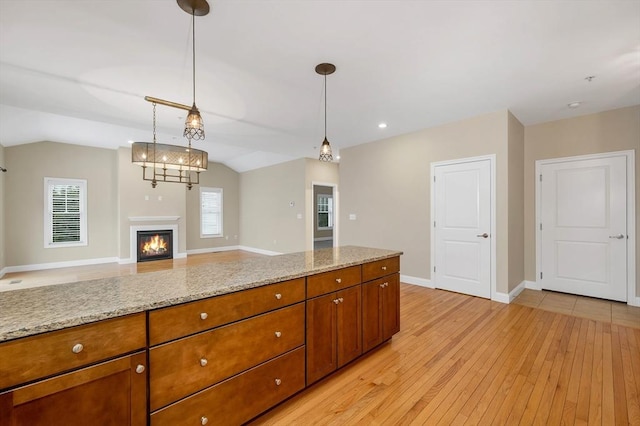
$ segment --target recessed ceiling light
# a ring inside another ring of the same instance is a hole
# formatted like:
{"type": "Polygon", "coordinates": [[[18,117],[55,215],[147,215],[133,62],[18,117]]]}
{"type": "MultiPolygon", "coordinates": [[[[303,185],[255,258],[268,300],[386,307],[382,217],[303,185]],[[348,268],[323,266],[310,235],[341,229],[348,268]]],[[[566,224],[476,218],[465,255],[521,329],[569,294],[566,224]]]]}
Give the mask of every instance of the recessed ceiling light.
{"type": "Polygon", "coordinates": [[[574,109],[578,108],[581,104],[581,102],[572,102],[567,105],[567,106],[572,109],[574,109]]]}
{"type": "Polygon", "coordinates": [[[383,129],[387,127],[387,124],[385,123],[379,123],[378,126],[379,128],[383,129]]]}

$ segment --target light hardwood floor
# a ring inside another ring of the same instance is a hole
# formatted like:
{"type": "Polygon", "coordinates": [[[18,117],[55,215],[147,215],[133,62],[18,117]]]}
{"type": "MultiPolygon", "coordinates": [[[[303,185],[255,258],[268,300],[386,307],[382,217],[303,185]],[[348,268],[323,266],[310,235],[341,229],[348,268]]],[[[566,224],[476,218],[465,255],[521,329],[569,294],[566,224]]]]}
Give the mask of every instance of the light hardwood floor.
{"type": "MultiPolygon", "coordinates": [[[[588,298],[527,290],[510,305],[459,294],[401,284],[401,331],[389,342],[321,381],[253,421],[252,425],[312,425],[480,424],[503,425],[556,424],[640,425],[640,308],[588,298]]],[[[235,251],[190,256],[186,258],[133,265],[112,264],[8,274],[0,282],[0,286],[19,279],[28,286],[148,272],[211,262],[220,262],[261,255],[235,251]]]]}

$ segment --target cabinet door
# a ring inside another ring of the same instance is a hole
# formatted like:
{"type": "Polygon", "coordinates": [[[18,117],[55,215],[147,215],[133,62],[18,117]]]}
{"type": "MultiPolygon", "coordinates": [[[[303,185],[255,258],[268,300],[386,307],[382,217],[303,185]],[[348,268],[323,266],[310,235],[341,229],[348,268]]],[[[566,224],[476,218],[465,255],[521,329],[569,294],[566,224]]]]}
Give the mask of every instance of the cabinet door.
{"type": "Polygon", "coordinates": [[[385,283],[387,284],[382,290],[382,341],[387,340],[400,330],[400,297],[399,274],[395,274],[385,278],[385,283]]]}
{"type": "Polygon", "coordinates": [[[327,295],[308,300],[306,309],[307,317],[307,338],[306,342],[307,356],[307,386],[335,370],[337,366],[336,335],[336,304],[337,298],[335,292],[327,295]]]}
{"type": "Polygon", "coordinates": [[[363,351],[368,351],[383,342],[382,317],[382,306],[383,280],[376,280],[362,285],[362,310],[363,332],[363,351]]]}
{"type": "Polygon", "coordinates": [[[146,356],[144,352],[120,358],[24,386],[0,395],[0,424],[13,426],[24,425],[36,426],[40,425],[55,426],[83,424],[108,425],[119,426],[124,425],[141,426],[146,424],[146,356]]]}
{"type": "Polygon", "coordinates": [[[339,368],[362,354],[362,350],[361,293],[361,286],[358,285],[353,287],[337,292],[337,300],[340,302],[336,305],[337,315],[337,364],[339,368]]]}

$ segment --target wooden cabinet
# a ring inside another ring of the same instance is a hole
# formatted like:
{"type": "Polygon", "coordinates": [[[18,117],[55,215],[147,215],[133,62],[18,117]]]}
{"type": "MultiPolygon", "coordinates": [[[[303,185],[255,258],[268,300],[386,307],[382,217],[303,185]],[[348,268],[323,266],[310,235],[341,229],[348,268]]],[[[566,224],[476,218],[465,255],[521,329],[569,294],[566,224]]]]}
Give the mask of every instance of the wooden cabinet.
{"type": "Polygon", "coordinates": [[[307,385],[316,381],[359,356],[362,352],[361,292],[360,284],[342,290],[307,300],[307,337],[306,341],[307,355],[307,385]]]}
{"type": "Polygon", "coordinates": [[[362,303],[363,339],[363,351],[365,352],[389,339],[400,330],[399,305],[399,273],[391,275],[362,284],[362,303]]]}
{"type": "Polygon", "coordinates": [[[0,425],[58,425],[81,424],[122,425],[145,425],[147,416],[147,389],[146,352],[142,351],[128,356],[114,357],[146,348],[146,323],[145,314],[141,313],[6,342],[0,345],[1,384],[8,389],[0,395],[0,425]]]}

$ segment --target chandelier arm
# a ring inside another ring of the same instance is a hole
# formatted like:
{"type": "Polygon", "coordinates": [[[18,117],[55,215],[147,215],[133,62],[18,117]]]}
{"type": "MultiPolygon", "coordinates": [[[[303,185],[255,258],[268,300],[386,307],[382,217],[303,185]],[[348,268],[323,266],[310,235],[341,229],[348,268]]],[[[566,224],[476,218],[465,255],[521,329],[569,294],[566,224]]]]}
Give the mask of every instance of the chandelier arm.
{"type": "Polygon", "coordinates": [[[157,98],[149,96],[145,96],[145,100],[152,103],[155,103],[179,109],[187,110],[187,111],[191,110],[191,106],[189,106],[182,104],[157,98]]]}

